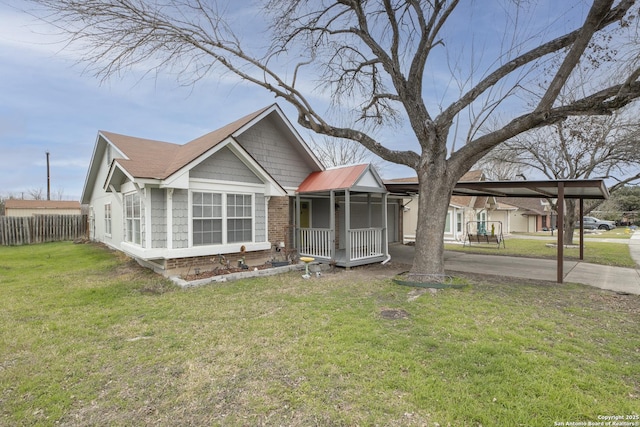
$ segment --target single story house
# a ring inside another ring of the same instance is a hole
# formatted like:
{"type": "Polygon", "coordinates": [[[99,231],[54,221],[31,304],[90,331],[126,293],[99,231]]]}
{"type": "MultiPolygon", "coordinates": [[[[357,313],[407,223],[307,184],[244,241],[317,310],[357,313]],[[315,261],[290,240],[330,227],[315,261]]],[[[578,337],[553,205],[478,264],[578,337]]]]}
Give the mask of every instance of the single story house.
{"type": "Polygon", "coordinates": [[[497,204],[495,209],[490,211],[489,216],[490,220],[502,221],[509,232],[518,233],[536,232],[548,230],[555,226],[555,216],[547,199],[543,198],[511,197],[501,197],[496,198],[497,204]]]}
{"type": "Polygon", "coordinates": [[[34,200],[8,199],[4,201],[5,209],[5,216],[16,217],[27,217],[37,215],[81,215],[81,206],[79,201],[44,200],[34,200]]]}
{"type": "Polygon", "coordinates": [[[388,221],[397,221],[400,202],[388,200],[386,189],[374,168],[368,164],[326,170],[276,103],[184,144],[177,144],[99,131],[85,182],[81,202],[89,206],[90,237],[134,257],[138,262],[166,275],[178,274],[192,268],[213,268],[219,259],[242,259],[249,265],[262,263],[284,252],[311,256],[346,267],[388,259],[387,247],[390,239],[397,239],[398,227],[387,227],[388,221]]]}

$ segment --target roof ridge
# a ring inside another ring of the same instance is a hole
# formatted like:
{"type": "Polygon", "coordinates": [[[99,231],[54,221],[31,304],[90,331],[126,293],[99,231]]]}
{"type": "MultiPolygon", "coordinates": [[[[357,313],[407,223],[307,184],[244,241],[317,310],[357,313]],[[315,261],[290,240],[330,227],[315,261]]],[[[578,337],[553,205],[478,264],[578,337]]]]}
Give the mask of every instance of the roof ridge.
{"type": "Polygon", "coordinates": [[[179,145],[178,151],[168,164],[166,169],[164,178],[168,177],[180,169],[229,137],[256,118],[273,107],[275,103],[246,115],[215,130],[209,132],[182,145],[179,145]]]}

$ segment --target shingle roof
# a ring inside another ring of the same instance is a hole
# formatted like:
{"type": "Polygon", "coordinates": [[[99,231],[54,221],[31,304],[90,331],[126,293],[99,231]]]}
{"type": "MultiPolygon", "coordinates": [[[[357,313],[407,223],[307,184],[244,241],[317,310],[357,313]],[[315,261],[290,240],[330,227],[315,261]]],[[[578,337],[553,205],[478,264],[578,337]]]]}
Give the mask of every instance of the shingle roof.
{"type": "Polygon", "coordinates": [[[547,214],[540,198],[511,197],[502,197],[496,199],[501,203],[513,206],[538,215],[543,215],[547,214]]]}
{"type": "Polygon", "coordinates": [[[166,171],[170,162],[175,158],[181,146],[177,144],[128,136],[104,131],[99,132],[105,137],[125,155],[128,159],[117,159],[117,161],[131,176],[139,178],[149,178],[162,179],[166,177],[166,171]]]}
{"type": "Polygon", "coordinates": [[[259,110],[205,135],[195,139],[183,145],[128,136],[104,131],[99,132],[125,155],[128,159],[117,159],[117,163],[133,177],[138,178],[165,179],[229,137],[272,106],[269,106],[259,110]]]}

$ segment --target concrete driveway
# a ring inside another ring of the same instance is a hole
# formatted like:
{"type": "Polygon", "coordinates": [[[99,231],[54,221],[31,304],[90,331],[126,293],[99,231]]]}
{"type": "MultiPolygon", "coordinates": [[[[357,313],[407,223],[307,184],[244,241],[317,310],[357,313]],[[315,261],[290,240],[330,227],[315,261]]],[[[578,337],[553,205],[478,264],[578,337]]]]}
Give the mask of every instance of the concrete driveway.
{"type": "MultiPolygon", "coordinates": [[[[535,279],[555,282],[557,278],[556,267],[556,260],[468,253],[445,251],[445,270],[449,272],[461,272],[504,276],[527,279],[535,279]]],[[[637,265],[637,269],[599,265],[576,261],[564,261],[563,266],[565,274],[564,281],[570,283],[579,283],[620,293],[640,295],[640,232],[636,232],[629,241],[630,252],[637,265]]],[[[415,251],[413,246],[398,244],[389,246],[392,262],[412,264],[415,251]]]]}

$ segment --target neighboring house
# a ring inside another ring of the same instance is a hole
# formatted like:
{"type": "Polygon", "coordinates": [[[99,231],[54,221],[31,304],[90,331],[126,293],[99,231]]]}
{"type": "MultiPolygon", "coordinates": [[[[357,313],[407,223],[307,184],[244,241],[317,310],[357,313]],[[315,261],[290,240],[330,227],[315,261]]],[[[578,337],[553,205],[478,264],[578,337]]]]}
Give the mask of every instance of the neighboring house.
{"type": "Polygon", "coordinates": [[[498,205],[496,210],[490,212],[490,218],[493,220],[500,220],[505,222],[510,232],[536,232],[550,229],[555,226],[555,215],[552,215],[551,207],[549,203],[545,198],[508,197],[496,198],[498,205]]]}
{"type": "MultiPolygon", "coordinates": [[[[478,226],[488,229],[490,220],[489,211],[495,207],[496,203],[494,197],[480,196],[459,196],[455,195],[451,197],[445,225],[444,239],[463,242],[468,228],[473,227],[471,232],[475,234],[478,226]]],[[[418,219],[418,196],[415,194],[403,199],[403,242],[406,243],[415,241],[418,219]]],[[[417,177],[384,180],[388,189],[394,193],[394,188],[413,185],[417,189],[417,177]]],[[[459,181],[482,181],[486,178],[481,170],[474,170],[466,173],[459,181]]],[[[506,229],[501,232],[506,235],[506,229]]]]}
{"type": "Polygon", "coordinates": [[[99,131],[82,195],[82,203],[90,205],[90,236],[133,257],[143,264],[165,274],[175,274],[194,267],[212,267],[221,258],[234,260],[243,258],[247,264],[264,262],[282,250],[299,249],[298,253],[311,255],[347,266],[386,259],[387,227],[382,212],[376,217],[376,205],[386,205],[386,191],[372,166],[326,170],[275,103],[183,145],[99,131]],[[370,221],[360,221],[361,203],[366,203],[370,221]],[[359,227],[376,230],[375,236],[360,236],[359,227]],[[340,184],[335,181],[338,170],[346,171],[347,178],[340,184]],[[339,261],[339,250],[351,247],[339,261]],[[369,245],[377,246],[362,250],[369,245]]]}
{"type": "Polygon", "coordinates": [[[7,199],[5,202],[5,216],[18,217],[26,217],[36,215],[81,215],[81,206],[79,201],[30,200],[12,199],[7,199]]]}

